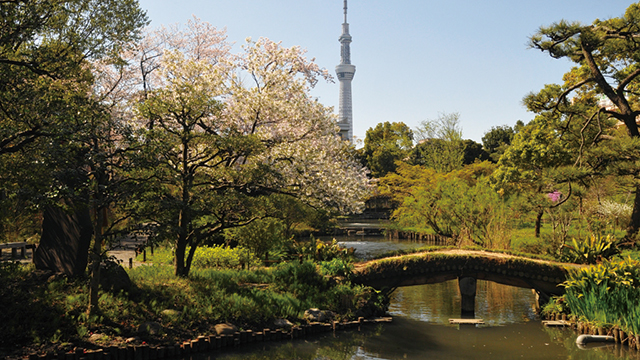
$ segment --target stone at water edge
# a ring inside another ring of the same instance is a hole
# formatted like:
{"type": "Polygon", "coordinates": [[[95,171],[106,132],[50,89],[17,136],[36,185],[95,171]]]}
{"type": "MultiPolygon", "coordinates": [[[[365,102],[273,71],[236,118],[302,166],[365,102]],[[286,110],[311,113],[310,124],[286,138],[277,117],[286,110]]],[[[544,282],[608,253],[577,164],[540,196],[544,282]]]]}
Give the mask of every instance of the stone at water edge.
{"type": "Polygon", "coordinates": [[[162,333],[163,332],[163,328],[161,324],[160,324],[156,322],[150,321],[144,323],[139,326],[138,331],[140,333],[145,333],[151,335],[157,335],[162,333]]]}
{"type": "Polygon", "coordinates": [[[223,323],[215,325],[215,328],[217,335],[231,335],[238,331],[238,328],[232,324],[228,323],[223,323]]]}
{"type": "Polygon", "coordinates": [[[325,322],[332,319],[334,314],[330,311],[326,310],[321,310],[316,308],[312,308],[305,311],[304,316],[304,318],[310,322],[325,322]]]}
{"type": "Polygon", "coordinates": [[[294,326],[295,325],[288,320],[286,319],[278,319],[274,321],[274,325],[279,328],[290,328],[294,326]]]}

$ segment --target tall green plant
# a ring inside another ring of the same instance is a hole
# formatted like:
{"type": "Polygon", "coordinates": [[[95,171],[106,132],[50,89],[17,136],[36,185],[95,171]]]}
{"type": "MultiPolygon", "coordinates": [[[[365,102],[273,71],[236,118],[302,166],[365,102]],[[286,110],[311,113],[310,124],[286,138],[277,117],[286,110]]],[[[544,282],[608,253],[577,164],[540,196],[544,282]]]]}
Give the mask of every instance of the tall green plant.
{"type": "Polygon", "coordinates": [[[616,254],[618,250],[616,246],[617,240],[610,235],[604,237],[592,235],[590,237],[584,240],[578,240],[574,238],[572,240],[569,244],[564,244],[561,250],[563,251],[562,256],[563,260],[581,264],[594,264],[605,259],[607,259],[616,254]]]}
{"type": "Polygon", "coordinates": [[[563,285],[566,287],[565,300],[572,313],[589,321],[605,324],[615,324],[635,334],[640,334],[640,305],[637,300],[640,296],[640,262],[629,258],[622,260],[603,260],[600,264],[584,269],[570,272],[568,279],[563,285]]]}

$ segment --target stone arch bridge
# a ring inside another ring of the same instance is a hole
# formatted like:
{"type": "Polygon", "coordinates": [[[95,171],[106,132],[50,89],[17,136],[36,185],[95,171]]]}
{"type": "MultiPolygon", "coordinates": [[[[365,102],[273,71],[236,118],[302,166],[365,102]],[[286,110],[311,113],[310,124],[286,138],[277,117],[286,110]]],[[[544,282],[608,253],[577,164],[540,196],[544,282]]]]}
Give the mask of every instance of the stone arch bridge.
{"type": "Polygon", "coordinates": [[[564,288],[560,285],[566,280],[569,269],[581,267],[579,265],[554,262],[485,251],[453,250],[443,250],[390,257],[356,264],[353,282],[369,286],[391,293],[398,287],[437,283],[458,279],[462,299],[461,304],[463,316],[473,314],[475,306],[476,280],[486,280],[506,285],[533,289],[537,295],[539,306],[545,304],[551,296],[564,294],[564,288]]]}

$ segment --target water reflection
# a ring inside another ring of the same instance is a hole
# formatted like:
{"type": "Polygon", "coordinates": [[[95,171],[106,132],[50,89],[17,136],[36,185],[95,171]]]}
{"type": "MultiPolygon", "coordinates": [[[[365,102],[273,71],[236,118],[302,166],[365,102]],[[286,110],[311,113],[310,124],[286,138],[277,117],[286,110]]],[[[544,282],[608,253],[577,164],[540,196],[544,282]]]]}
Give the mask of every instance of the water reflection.
{"type": "Polygon", "coordinates": [[[368,260],[378,255],[397,250],[407,250],[421,247],[431,244],[427,242],[405,239],[391,239],[384,236],[375,236],[367,235],[365,236],[344,236],[320,237],[320,239],[327,241],[334,239],[339,243],[341,247],[350,248],[354,248],[356,258],[360,260],[368,260]]]}
{"type": "MultiPolygon", "coordinates": [[[[638,354],[618,345],[580,350],[575,344],[576,334],[570,330],[547,328],[542,326],[533,309],[534,296],[530,290],[481,281],[477,281],[476,318],[483,318],[486,324],[482,326],[468,325],[449,325],[448,318],[460,318],[460,297],[457,280],[444,283],[401,288],[394,292],[389,312],[394,316],[393,323],[362,328],[362,331],[347,331],[288,342],[255,344],[241,349],[194,356],[193,360],[236,359],[266,360],[271,359],[330,359],[334,360],[415,359],[583,359],[593,360],[635,359],[638,354]]],[[[335,237],[342,246],[355,248],[359,259],[367,259],[391,250],[416,248],[428,244],[410,240],[392,240],[379,236],[335,237]]],[[[322,240],[331,241],[331,237],[322,240]]]]}
{"type": "MultiPolygon", "coordinates": [[[[394,293],[389,311],[391,315],[407,317],[412,319],[439,324],[448,324],[449,318],[460,318],[460,295],[457,280],[436,284],[399,288],[394,293]]],[[[530,321],[536,319],[535,304],[535,298],[530,289],[506,286],[491,282],[483,281],[477,281],[476,308],[476,318],[484,319],[486,326],[502,325],[530,321]]]]}
{"type": "Polygon", "coordinates": [[[396,289],[389,312],[395,317],[393,323],[362,328],[362,331],[346,331],[289,342],[254,345],[236,351],[203,355],[193,358],[202,360],[217,359],[363,359],[572,359],[596,359],[603,360],[636,358],[636,352],[629,354],[627,348],[611,345],[606,347],[581,350],[575,345],[576,335],[573,331],[543,327],[532,309],[534,297],[530,290],[517,288],[481,281],[477,283],[476,317],[484,319],[487,324],[483,326],[465,325],[449,325],[447,319],[460,317],[460,299],[457,282],[452,281],[443,283],[396,289]]]}

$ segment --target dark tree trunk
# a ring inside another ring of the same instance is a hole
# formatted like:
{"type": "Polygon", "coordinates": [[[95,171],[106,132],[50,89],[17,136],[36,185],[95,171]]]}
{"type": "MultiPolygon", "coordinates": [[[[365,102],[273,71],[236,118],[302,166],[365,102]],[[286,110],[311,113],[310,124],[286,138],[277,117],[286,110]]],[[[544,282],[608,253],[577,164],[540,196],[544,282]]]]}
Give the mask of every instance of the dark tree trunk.
{"type": "Polygon", "coordinates": [[[91,255],[91,271],[90,294],[90,301],[88,311],[91,315],[99,312],[99,285],[101,281],[101,276],[100,269],[103,236],[103,230],[105,223],[105,209],[101,209],[96,211],[96,226],[94,240],[94,246],[91,255]]]}
{"type": "Polygon", "coordinates": [[[634,203],[631,218],[626,230],[626,237],[628,241],[634,240],[637,235],[640,228],[640,185],[636,186],[634,203]]]}
{"type": "Polygon", "coordinates": [[[540,210],[537,215],[535,225],[535,237],[538,238],[540,237],[541,224],[542,218],[544,212],[541,210],[540,210]]]}

